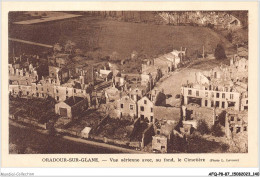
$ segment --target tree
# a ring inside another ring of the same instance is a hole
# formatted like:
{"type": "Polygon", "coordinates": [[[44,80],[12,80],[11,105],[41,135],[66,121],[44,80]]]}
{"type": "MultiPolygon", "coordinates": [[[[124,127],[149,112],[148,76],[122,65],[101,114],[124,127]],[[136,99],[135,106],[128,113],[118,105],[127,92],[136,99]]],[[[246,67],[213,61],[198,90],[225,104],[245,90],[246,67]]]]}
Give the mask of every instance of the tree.
{"type": "Polygon", "coordinates": [[[22,97],[22,91],[19,91],[18,94],[19,97],[22,97]]]}
{"type": "Polygon", "coordinates": [[[215,136],[219,137],[224,136],[224,132],[222,130],[222,126],[221,128],[220,124],[216,124],[212,126],[211,131],[212,135],[215,136]]]}
{"type": "Polygon", "coordinates": [[[65,45],[65,52],[67,52],[71,54],[73,52],[76,45],[75,43],[69,40],[68,40],[65,45]]]}
{"type": "Polygon", "coordinates": [[[226,37],[228,41],[232,43],[233,37],[231,32],[229,32],[226,37]]]}
{"type": "Polygon", "coordinates": [[[203,135],[204,134],[208,134],[209,132],[209,128],[206,122],[205,121],[205,120],[200,119],[197,124],[197,131],[199,132],[203,135]]]}
{"type": "Polygon", "coordinates": [[[217,60],[224,59],[226,59],[226,56],[224,47],[220,44],[218,44],[215,50],[215,51],[214,55],[217,60]]]}

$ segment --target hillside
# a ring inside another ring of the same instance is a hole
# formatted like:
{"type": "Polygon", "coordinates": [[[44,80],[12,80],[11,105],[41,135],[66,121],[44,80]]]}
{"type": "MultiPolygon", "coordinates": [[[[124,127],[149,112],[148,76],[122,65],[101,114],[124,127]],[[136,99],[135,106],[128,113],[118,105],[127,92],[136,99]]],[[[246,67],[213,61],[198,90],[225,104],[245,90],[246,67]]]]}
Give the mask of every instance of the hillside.
{"type": "MultiPolygon", "coordinates": [[[[225,47],[229,47],[230,43],[224,38],[207,28],[202,27],[184,26],[179,26],[159,25],[148,23],[143,23],[123,22],[88,16],[82,16],[84,17],[40,24],[30,25],[15,25],[10,22],[9,31],[9,37],[27,40],[52,45],[58,42],[64,44],[67,40],[71,40],[77,44],[77,48],[81,48],[84,52],[91,51],[98,51],[104,56],[110,55],[115,51],[120,54],[120,58],[129,57],[130,53],[134,50],[150,57],[162,54],[168,52],[173,49],[180,49],[181,46],[188,48],[188,52],[191,56],[196,50],[202,50],[202,46],[205,45],[206,51],[212,51],[220,41],[225,47]]],[[[23,50],[31,50],[27,48],[23,50]]]]}

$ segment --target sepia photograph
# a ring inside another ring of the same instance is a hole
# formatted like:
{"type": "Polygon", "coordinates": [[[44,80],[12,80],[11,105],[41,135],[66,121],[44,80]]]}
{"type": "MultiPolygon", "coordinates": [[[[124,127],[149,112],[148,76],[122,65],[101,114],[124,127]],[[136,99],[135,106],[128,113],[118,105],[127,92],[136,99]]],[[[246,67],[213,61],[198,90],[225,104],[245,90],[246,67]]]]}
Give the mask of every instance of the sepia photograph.
{"type": "Polygon", "coordinates": [[[248,10],[231,10],[227,11],[211,10],[184,10],[178,11],[9,11],[8,16],[8,54],[9,130],[9,154],[97,154],[176,153],[248,153],[248,67],[249,63],[248,52],[248,10]]]}

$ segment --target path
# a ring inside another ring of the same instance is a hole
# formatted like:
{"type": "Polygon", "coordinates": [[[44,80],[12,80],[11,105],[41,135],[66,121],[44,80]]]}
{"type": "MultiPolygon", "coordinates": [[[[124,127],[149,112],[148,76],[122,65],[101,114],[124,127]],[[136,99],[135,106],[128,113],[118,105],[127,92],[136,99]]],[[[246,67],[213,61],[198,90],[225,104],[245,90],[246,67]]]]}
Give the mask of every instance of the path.
{"type": "Polygon", "coordinates": [[[34,45],[50,48],[54,48],[52,47],[54,46],[45,44],[33,42],[24,40],[12,38],[9,38],[10,41],[12,41],[24,43],[32,45],[34,45]]]}
{"type": "Polygon", "coordinates": [[[29,25],[39,23],[54,21],[61,20],[65,19],[79,17],[83,15],[68,14],[64,14],[62,15],[56,16],[52,16],[43,18],[35,19],[28,20],[16,22],[14,22],[14,24],[27,25],[29,25]]]}

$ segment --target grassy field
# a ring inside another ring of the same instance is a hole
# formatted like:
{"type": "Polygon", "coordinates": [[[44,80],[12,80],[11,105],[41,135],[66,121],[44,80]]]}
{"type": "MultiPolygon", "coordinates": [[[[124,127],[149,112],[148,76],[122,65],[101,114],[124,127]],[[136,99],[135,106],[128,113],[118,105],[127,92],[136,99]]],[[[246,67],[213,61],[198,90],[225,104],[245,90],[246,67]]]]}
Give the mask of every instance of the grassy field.
{"type": "Polygon", "coordinates": [[[102,154],[107,153],[123,153],[118,151],[110,149],[79,143],[63,139],[61,137],[41,134],[31,129],[27,128],[21,128],[10,125],[9,128],[9,150],[10,154],[18,154],[16,153],[23,154],[68,154],[66,153],[75,154],[91,154],[98,153],[102,154]]]}
{"type": "MultiPolygon", "coordinates": [[[[77,18],[47,23],[28,25],[15,25],[10,22],[9,27],[9,37],[32,41],[52,45],[58,42],[64,44],[67,40],[71,40],[77,44],[77,47],[85,51],[99,51],[105,56],[110,55],[115,51],[119,53],[121,59],[123,59],[130,56],[130,53],[134,50],[150,57],[162,54],[170,51],[173,49],[180,49],[181,46],[187,48],[190,55],[195,51],[198,50],[202,51],[202,46],[205,45],[206,51],[212,51],[218,43],[222,43],[225,47],[229,47],[230,43],[226,39],[207,28],[202,27],[182,26],[157,25],[153,24],[122,22],[109,20],[105,20],[101,18],[86,16],[77,18]]],[[[28,52],[31,48],[23,48],[24,52],[28,52]]]]}

